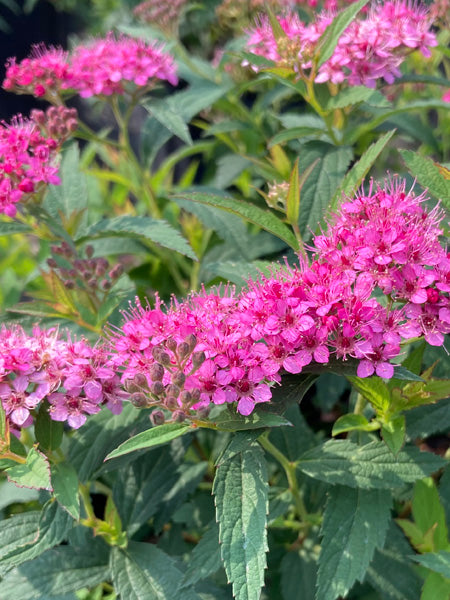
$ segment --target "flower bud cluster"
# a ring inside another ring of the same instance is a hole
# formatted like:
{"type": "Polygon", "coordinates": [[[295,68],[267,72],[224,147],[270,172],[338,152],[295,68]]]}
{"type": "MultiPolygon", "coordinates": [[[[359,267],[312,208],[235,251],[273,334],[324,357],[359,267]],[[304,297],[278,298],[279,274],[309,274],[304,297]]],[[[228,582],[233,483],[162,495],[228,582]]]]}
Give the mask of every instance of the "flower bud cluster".
{"type": "Polygon", "coordinates": [[[33,109],[30,114],[30,118],[39,126],[44,135],[58,139],[60,144],[67,140],[70,136],[78,128],[77,111],[75,108],[68,108],[61,106],[56,107],[52,106],[45,111],[33,109]]]}
{"type": "MultiPolygon", "coordinates": [[[[426,58],[431,55],[430,48],[437,45],[436,37],[431,30],[432,21],[425,7],[410,3],[405,0],[395,0],[374,5],[365,16],[354,19],[343,33],[330,59],[321,65],[315,78],[316,83],[329,82],[339,84],[345,81],[350,85],[363,85],[374,88],[377,80],[383,78],[389,84],[402,75],[399,68],[408,53],[418,48],[426,58]]],[[[312,67],[312,57],[317,41],[333,20],[334,14],[328,11],[318,15],[315,21],[307,25],[301,21],[296,13],[289,12],[282,16],[277,17],[286,37],[279,39],[275,37],[268,17],[262,16],[254,27],[248,31],[247,47],[253,53],[267,58],[283,66],[289,66],[301,75],[312,67]]]]}
{"type": "Polygon", "coordinates": [[[111,269],[107,260],[102,257],[93,258],[94,249],[91,245],[87,245],[85,249],[86,258],[81,258],[73,247],[64,241],[60,246],[54,245],[51,247],[52,257],[47,260],[47,264],[58,276],[62,281],[65,287],[69,289],[79,288],[84,289],[89,293],[96,293],[100,291],[104,292],[110,290],[114,284],[123,273],[123,265],[117,264],[111,269]],[[58,257],[64,260],[58,261],[58,257]]]}
{"type": "Polygon", "coordinates": [[[27,93],[39,97],[43,97],[53,104],[59,104],[62,94],[79,93],[81,97],[100,96],[109,96],[113,94],[124,94],[131,85],[146,88],[152,87],[157,80],[165,80],[173,85],[177,84],[176,68],[172,57],[164,52],[161,44],[151,43],[121,35],[117,40],[110,32],[105,38],[95,39],[87,43],[76,46],[70,54],[66,53],[59,49],[47,48],[43,45],[33,48],[32,55],[19,63],[14,59],[10,59],[7,64],[6,77],[3,83],[4,89],[20,93],[27,93]]]}
{"type": "Polygon", "coordinates": [[[100,348],[92,348],[85,340],[73,341],[61,338],[55,329],[42,330],[35,326],[31,336],[27,335],[21,327],[15,326],[11,328],[2,327],[0,331],[0,399],[12,432],[18,434],[21,428],[31,426],[37,410],[45,398],[50,403],[49,412],[52,419],[58,421],[66,421],[71,427],[78,428],[86,421],[86,415],[98,413],[102,405],[106,405],[116,415],[122,410],[122,402],[128,397],[120,385],[120,379],[106,364],[106,356],[100,348]]]}
{"type": "Polygon", "coordinates": [[[0,212],[12,217],[17,214],[17,202],[24,202],[34,194],[39,193],[46,184],[59,184],[60,180],[58,176],[57,155],[61,141],[52,137],[46,137],[42,135],[36,122],[24,119],[19,115],[13,119],[10,124],[0,122],[0,212]]]}
{"type": "Polygon", "coordinates": [[[146,0],[136,6],[133,10],[133,14],[143,22],[154,25],[160,28],[164,31],[176,31],[179,21],[182,9],[188,0],[166,0],[164,3],[159,0],[146,0]]]}

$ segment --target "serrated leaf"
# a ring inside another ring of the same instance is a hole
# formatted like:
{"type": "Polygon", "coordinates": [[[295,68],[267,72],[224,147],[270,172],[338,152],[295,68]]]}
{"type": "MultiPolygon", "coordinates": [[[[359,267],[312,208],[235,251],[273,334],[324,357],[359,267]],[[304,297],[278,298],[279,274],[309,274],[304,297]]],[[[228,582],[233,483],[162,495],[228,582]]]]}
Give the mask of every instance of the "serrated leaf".
{"type": "Polygon", "coordinates": [[[351,87],[345,88],[336,95],[330,98],[326,105],[326,110],[332,110],[345,108],[362,102],[367,102],[372,105],[383,106],[389,105],[389,103],[385,96],[378,91],[364,86],[353,86],[351,87]]]}
{"type": "Polygon", "coordinates": [[[395,457],[402,447],[405,441],[406,426],[405,425],[405,415],[399,415],[392,418],[383,424],[381,428],[381,434],[384,441],[395,457]]]}
{"type": "Polygon", "coordinates": [[[185,600],[200,600],[199,596],[190,589],[184,589],[180,597],[180,585],[182,578],[182,574],[176,566],[172,558],[153,544],[149,544],[138,542],[130,542],[126,550],[113,548],[111,553],[110,568],[115,590],[121,597],[127,600],[167,600],[181,597],[185,600]]]}
{"type": "Polygon", "coordinates": [[[412,508],[412,514],[415,522],[424,535],[432,529],[433,550],[438,551],[447,549],[449,544],[448,539],[448,531],[446,523],[446,517],[444,508],[441,504],[436,486],[432,478],[427,478],[416,483],[414,489],[412,508]]]}
{"type": "Polygon", "coordinates": [[[376,425],[375,428],[363,415],[355,414],[349,414],[339,417],[333,426],[332,432],[332,436],[335,436],[345,432],[354,431],[371,431],[380,427],[376,425]]]}
{"type": "Polygon", "coordinates": [[[410,371],[403,365],[395,365],[394,376],[395,379],[406,381],[423,381],[422,377],[410,371]]]}
{"type": "Polygon", "coordinates": [[[292,404],[284,413],[284,417],[288,419],[291,424],[292,422],[292,427],[287,427],[273,428],[269,434],[269,440],[292,462],[296,461],[303,453],[317,444],[316,438],[314,432],[309,426],[300,410],[298,404],[292,404]]]}
{"type": "Polygon", "coordinates": [[[311,477],[332,484],[338,484],[367,489],[388,489],[401,486],[405,483],[413,482],[429,475],[443,466],[446,462],[436,455],[426,452],[421,452],[417,447],[405,447],[395,458],[385,444],[381,442],[372,442],[363,446],[359,446],[348,440],[330,440],[304,454],[299,458],[299,469],[311,477]]]}
{"type": "Polygon", "coordinates": [[[214,481],[213,492],[215,496],[216,514],[220,529],[221,555],[228,578],[232,584],[234,597],[238,600],[259,600],[261,587],[264,583],[264,571],[266,567],[267,538],[266,525],[266,517],[268,509],[268,494],[267,469],[263,451],[259,446],[253,445],[218,467],[214,481]]]}
{"type": "Polygon", "coordinates": [[[429,553],[413,556],[414,560],[429,569],[435,572],[442,574],[445,578],[450,579],[450,551],[445,551],[441,551],[436,553],[429,553]]]}
{"type": "Polygon", "coordinates": [[[109,570],[102,557],[97,556],[86,548],[80,553],[78,549],[67,546],[60,547],[49,550],[37,558],[13,569],[7,573],[1,582],[3,598],[23,598],[29,600],[51,597],[58,594],[63,594],[79,590],[84,587],[91,587],[103,581],[110,579],[109,570]]]}
{"type": "Polygon", "coordinates": [[[314,557],[303,552],[294,552],[290,551],[285,554],[281,562],[280,571],[281,569],[281,588],[283,600],[314,600],[314,591],[316,587],[317,571],[317,561],[314,557]]]}
{"type": "Polygon", "coordinates": [[[182,196],[176,196],[175,199],[179,197],[182,199],[217,207],[237,215],[250,222],[258,226],[286,242],[293,249],[298,249],[298,243],[294,235],[289,228],[272,213],[251,204],[229,197],[224,197],[210,194],[200,193],[190,193],[182,196]]]}
{"type": "Polygon", "coordinates": [[[33,543],[37,539],[39,531],[38,525],[41,514],[39,511],[32,511],[21,514],[14,515],[5,520],[0,521],[0,561],[18,549],[33,543]]]}
{"type": "Polygon", "coordinates": [[[164,220],[158,220],[146,217],[121,216],[110,219],[105,219],[89,227],[84,233],[83,237],[77,239],[77,243],[80,243],[100,238],[117,237],[130,237],[149,241],[178,252],[196,260],[198,259],[189,244],[176,229],[164,220]]]}
{"type": "Polygon", "coordinates": [[[337,147],[331,144],[320,141],[311,141],[303,145],[299,155],[299,163],[304,171],[317,161],[310,175],[305,182],[302,189],[301,206],[299,221],[300,232],[303,240],[311,239],[311,231],[317,230],[324,217],[324,212],[343,177],[353,156],[352,148],[345,146],[337,147]]]}
{"type": "Polygon", "coordinates": [[[330,25],[326,29],[317,42],[316,47],[316,56],[318,56],[317,66],[319,67],[327,61],[332,55],[338,43],[340,37],[350,24],[358,12],[367,4],[369,0],[359,0],[344,10],[338,13],[330,25]]]}
{"type": "Polygon", "coordinates": [[[178,111],[164,99],[154,99],[142,103],[142,106],[162,125],[172,133],[186,143],[190,145],[192,144],[192,139],[185,121],[178,111]]]}
{"type": "Polygon", "coordinates": [[[335,191],[329,205],[329,211],[334,212],[338,206],[343,196],[352,197],[360,186],[363,180],[381,153],[395,133],[395,129],[387,133],[382,136],[366,150],[359,160],[353,165],[335,191]]]}
{"type": "Polygon", "coordinates": [[[252,430],[248,431],[235,432],[225,448],[220,454],[215,462],[215,466],[220,466],[224,462],[232,458],[243,451],[256,440],[260,436],[262,432],[258,430],[252,430]]]}
{"type": "Polygon", "coordinates": [[[270,139],[267,146],[269,149],[274,146],[280,144],[293,140],[296,140],[302,137],[309,136],[315,136],[323,134],[325,132],[323,130],[315,127],[300,126],[286,129],[278,133],[270,139]]]}
{"type": "Polygon", "coordinates": [[[445,380],[431,379],[431,380],[408,384],[404,386],[401,390],[393,390],[392,395],[393,400],[392,405],[395,410],[408,410],[423,405],[434,403],[439,400],[446,400],[450,395],[450,380],[445,380]]]}
{"type": "Polygon", "coordinates": [[[5,480],[0,483],[0,510],[1,510],[13,503],[27,503],[38,499],[39,492],[36,490],[25,488],[19,488],[13,483],[5,480]]]}
{"type": "Polygon", "coordinates": [[[167,443],[176,438],[192,431],[192,427],[184,423],[165,423],[142,432],[124,442],[106,456],[105,460],[109,460],[140,449],[149,448],[167,443]]]}
{"type": "Polygon", "coordinates": [[[390,393],[388,387],[381,378],[375,376],[375,377],[362,378],[356,377],[347,377],[351,384],[365,399],[369,401],[377,412],[377,413],[384,414],[389,407],[390,401],[390,393]]]}
{"type": "Polygon", "coordinates": [[[33,447],[28,453],[25,464],[17,464],[16,466],[6,469],[8,480],[14,482],[16,485],[30,488],[52,490],[50,478],[50,469],[48,461],[45,455],[33,447]]]}
{"type": "Polygon", "coordinates": [[[62,507],[77,521],[80,516],[80,505],[78,491],[78,476],[73,466],[66,462],[62,462],[52,465],[51,472],[51,480],[53,488],[53,495],[62,507]]]}
{"type": "Polygon", "coordinates": [[[224,431],[235,431],[257,429],[268,427],[274,427],[291,426],[292,424],[282,416],[276,414],[254,411],[250,416],[244,416],[237,413],[230,414],[228,411],[223,411],[213,422],[217,429],[224,431]]]}
{"type": "Polygon", "coordinates": [[[437,198],[442,200],[446,207],[450,209],[450,181],[443,176],[438,165],[429,158],[421,156],[414,152],[407,150],[400,150],[400,153],[408,169],[421,185],[437,198]]]}
{"type": "Polygon", "coordinates": [[[212,522],[207,530],[193,550],[189,558],[189,565],[182,582],[182,586],[194,585],[199,581],[208,577],[218,571],[222,565],[221,554],[219,542],[219,527],[217,523],[212,522]]]}
{"type": "Polygon", "coordinates": [[[11,221],[7,222],[0,222],[0,236],[12,235],[19,233],[27,233],[32,231],[31,227],[23,223],[15,221],[11,221]]]}
{"type": "Polygon", "coordinates": [[[406,428],[408,439],[425,438],[434,434],[448,431],[448,424],[450,421],[450,399],[441,401],[435,405],[422,406],[409,411],[405,414],[406,420],[406,428]]]}
{"type": "Polygon", "coordinates": [[[250,279],[255,280],[261,275],[261,273],[273,266],[274,263],[262,261],[254,261],[253,263],[238,261],[233,261],[218,262],[209,262],[203,265],[204,271],[210,280],[216,277],[220,277],[235,284],[236,286],[241,287],[250,279]]]}
{"type": "Polygon", "coordinates": [[[38,441],[41,448],[48,450],[56,450],[61,444],[63,436],[64,427],[62,422],[52,420],[48,411],[48,407],[47,403],[42,403],[35,421],[34,428],[36,440],[38,441]]]}
{"type": "Polygon", "coordinates": [[[334,600],[340,596],[345,596],[357,580],[362,581],[376,549],[383,547],[390,519],[390,512],[392,501],[390,492],[386,490],[371,490],[353,489],[342,486],[336,486],[330,490],[321,531],[322,537],[321,553],[319,559],[319,566],[316,599],[321,600],[334,600]]]}

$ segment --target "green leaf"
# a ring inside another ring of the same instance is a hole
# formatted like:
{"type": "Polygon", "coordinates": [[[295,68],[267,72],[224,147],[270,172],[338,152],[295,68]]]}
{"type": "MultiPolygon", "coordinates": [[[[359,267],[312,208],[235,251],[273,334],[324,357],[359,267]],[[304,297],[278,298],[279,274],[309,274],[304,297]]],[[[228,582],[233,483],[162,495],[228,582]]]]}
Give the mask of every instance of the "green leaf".
{"type": "Polygon", "coordinates": [[[13,569],[6,574],[1,584],[3,598],[21,598],[31,600],[45,598],[76,591],[84,587],[91,587],[106,580],[110,579],[109,570],[102,558],[91,552],[86,548],[80,553],[79,549],[68,546],[60,546],[60,547],[49,550],[37,558],[13,569]]]}
{"type": "Polygon", "coordinates": [[[301,137],[322,135],[324,133],[323,130],[315,127],[299,126],[286,129],[277,133],[274,137],[270,139],[267,146],[269,149],[277,145],[293,140],[297,140],[301,138],[301,137]]]}
{"type": "Polygon", "coordinates": [[[68,218],[75,212],[81,212],[87,207],[88,201],[88,194],[87,190],[86,177],[80,170],[80,155],[78,145],[74,142],[64,152],[59,171],[61,181],[61,185],[49,185],[47,193],[44,201],[44,206],[53,217],[59,220],[61,215],[68,218]]]}
{"type": "Polygon", "coordinates": [[[396,130],[392,130],[382,136],[366,150],[359,160],[352,167],[347,173],[341,183],[337,186],[329,205],[329,209],[332,213],[336,210],[343,196],[352,197],[360,186],[363,180],[381,153],[387,145],[394,134],[396,130]]]}
{"type": "Polygon", "coordinates": [[[77,521],[80,516],[80,505],[78,493],[78,477],[76,472],[71,463],[63,462],[52,465],[51,472],[51,480],[53,488],[53,495],[62,507],[77,521]]]}
{"type": "Polygon", "coordinates": [[[442,504],[445,511],[446,517],[446,521],[450,527],[450,462],[445,468],[439,483],[439,493],[442,504]]]}
{"type": "Polygon", "coordinates": [[[110,568],[115,591],[125,600],[164,600],[180,598],[184,600],[200,600],[199,596],[191,590],[187,589],[180,591],[180,586],[183,575],[177,567],[171,557],[152,544],[137,542],[130,542],[126,550],[113,548],[111,553],[110,568]]]}
{"type": "Polygon", "coordinates": [[[369,0],[359,0],[344,10],[338,13],[331,24],[326,29],[317,42],[315,53],[318,58],[317,67],[319,67],[327,61],[332,55],[342,34],[347,28],[353,20],[357,13],[367,4],[369,0]]]}
{"type": "Polygon", "coordinates": [[[200,580],[204,579],[217,572],[222,566],[221,554],[219,542],[219,525],[213,521],[206,532],[202,537],[189,556],[189,565],[182,582],[182,586],[188,586],[196,584],[200,580]]]}
{"type": "Polygon", "coordinates": [[[351,384],[365,399],[369,401],[377,412],[378,413],[383,414],[388,410],[390,402],[390,393],[388,387],[381,378],[375,376],[366,378],[352,377],[347,377],[351,384]]]}
{"type": "Polygon", "coordinates": [[[12,482],[8,482],[7,480],[3,480],[0,484],[0,511],[11,504],[16,503],[27,503],[38,499],[39,495],[38,490],[23,488],[19,488],[12,482]]]}
{"type": "Polygon", "coordinates": [[[286,203],[286,214],[288,222],[295,225],[298,222],[300,206],[300,193],[299,170],[299,162],[297,158],[294,164],[290,177],[289,186],[286,203]]]}
{"type": "Polygon", "coordinates": [[[266,527],[266,516],[268,509],[268,494],[267,469],[262,449],[255,444],[221,465],[217,469],[213,487],[213,492],[215,496],[216,514],[220,527],[221,553],[228,579],[232,584],[234,597],[238,600],[259,600],[261,587],[264,583],[264,571],[266,567],[267,538],[266,527]]]}
{"type": "Polygon", "coordinates": [[[448,431],[448,424],[450,421],[450,399],[442,401],[435,405],[422,406],[414,409],[406,413],[406,428],[408,439],[426,438],[434,434],[448,431]]]}
{"type": "Polygon", "coordinates": [[[448,209],[450,206],[450,181],[445,178],[439,169],[439,166],[431,159],[420,155],[409,150],[400,150],[400,153],[408,169],[414,177],[418,180],[421,185],[437,198],[442,200],[448,209]]]}
{"type": "Polygon", "coordinates": [[[208,262],[203,265],[204,273],[210,281],[215,277],[220,277],[235,284],[237,286],[242,287],[250,279],[255,280],[267,269],[272,268],[274,263],[262,261],[255,261],[251,263],[239,261],[233,261],[218,262],[208,262]]]}
{"type": "Polygon", "coordinates": [[[285,554],[281,562],[280,568],[281,574],[281,587],[283,600],[314,600],[314,591],[316,587],[317,571],[317,560],[312,555],[301,550],[297,552],[290,551],[285,554]]]}
{"type": "Polygon", "coordinates": [[[176,438],[192,431],[192,427],[185,423],[165,423],[142,432],[132,437],[121,444],[106,456],[105,460],[109,460],[137,450],[156,446],[167,443],[176,438]]]}
{"type": "Polygon", "coordinates": [[[330,111],[332,110],[344,108],[363,102],[377,106],[389,106],[389,103],[385,96],[378,91],[364,86],[354,86],[347,88],[345,88],[336,95],[331,97],[326,104],[326,110],[330,111]]]}
{"type": "Polygon", "coordinates": [[[175,201],[179,197],[182,199],[206,205],[217,207],[237,215],[269,232],[286,242],[291,247],[296,251],[298,248],[298,243],[292,231],[277,217],[273,213],[242,201],[229,197],[224,197],[216,195],[201,193],[189,193],[182,196],[176,196],[175,201]]]}
{"type": "Polygon", "coordinates": [[[216,418],[215,418],[213,422],[217,429],[224,431],[235,431],[257,429],[268,427],[274,427],[291,426],[292,424],[288,420],[281,416],[276,414],[259,411],[254,411],[251,415],[247,416],[240,415],[239,413],[231,413],[227,410],[225,410],[216,418]]]}
{"type": "Polygon", "coordinates": [[[429,553],[413,556],[414,560],[429,569],[435,572],[442,574],[445,578],[450,579],[450,551],[442,551],[435,553],[429,553]]]}
{"type": "Polygon", "coordinates": [[[39,534],[39,519],[42,514],[38,511],[31,511],[20,514],[14,515],[5,520],[0,521],[0,559],[2,561],[6,557],[17,550],[36,541],[39,534]]]}
{"type": "MultiPolygon", "coordinates": [[[[48,501],[40,514],[33,511],[34,529],[34,537],[27,542],[24,538],[20,537],[17,544],[11,546],[6,543],[7,551],[2,558],[0,565],[5,565],[9,567],[17,566],[25,562],[33,559],[49,549],[57,545],[66,538],[69,531],[73,523],[72,519],[56,502],[48,501]]],[[[9,533],[15,534],[15,526],[9,533]]],[[[29,529],[30,537],[33,531],[29,529]]]]}
{"type": "Polygon", "coordinates": [[[50,478],[50,469],[48,461],[45,455],[33,447],[28,453],[26,463],[17,465],[6,469],[8,480],[13,482],[19,486],[38,489],[52,490],[50,478]]]}
{"type": "Polygon", "coordinates": [[[376,550],[374,557],[368,569],[366,581],[373,587],[381,593],[379,597],[385,600],[418,600],[422,583],[408,557],[411,553],[411,547],[397,526],[391,522],[384,548],[376,550]]]}
{"type": "Polygon", "coordinates": [[[437,551],[447,549],[449,545],[445,511],[440,501],[437,488],[432,478],[427,478],[420,481],[416,482],[414,489],[412,508],[413,519],[424,535],[433,529],[433,550],[437,551]]]}
{"type": "Polygon", "coordinates": [[[60,447],[62,441],[64,428],[63,423],[51,419],[48,410],[48,405],[45,401],[41,405],[35,421],[34,430],[36,439],[42,449],[53,451],[60,447]]]}
{"type": "Polygon", "coordinates": [[[233,433],[229,442],[224,449],[219,455],[215,463],[216,467],[221,465],[225,461],[229,460],[246,449],[250,445],[263,433],[257,429],[256,430],[240,431],[233,433]]]}
{"type": "Polygon", "coordinates": [[[406,426],[405,425],[405,415],[398,415],[383,423],[381,430],[381,434],[384,441],[395,457],[402,447],[405,441],[406,426]]]}
{"type": "Polygon", "coordinates": [[[429,572],[428,576],[426,577],[421,596],[420,600],[435,600],[439,598],[450,598],[450,581],[438,573],[434,572],[429,572]]]}
{"type": "Polygon", "coordinates": [[[153,99],[143,103],[142,106],[162,125],[179,138],[186,143],[190,145],[192,144],[192,139],[185,121],[177,110],[170,106],[166,99],[153,99]]]}
{"type": "Polygon", "coordinates": [[[12,221],[5,222],[1,221],[0,224],[0,236],[4,236],[9,235],[20,233],[27,233],[32,231],[31,227],[23,223],[12,221]]]}
{"type": "Polygon", "coordinates": [[[381,442],[372,442],[363,446],[359,446],[348,440],[330,440],[303,454],[299,460],[299,469],[309,476],[331,484],[338,484],[367,489],[388,489],[401,486],[405,483],[413,482],[429,475],[442,467],[445,462],[439,456],[426,452],[421,452],[417,447],[405,447],[395,458],[385,444],[381,442]]]}
{"type": "Polygon", "coordinates": [[[332,436],[335,436],[345,432],[354,431],[372,431],[377,429],[380,427],[376,424],[371,424],[363,415],[353,414],[347,414],[340,417],[336,421],[333,426],[332,432],[332,436]]]}
{"type": "Polygon", "coordinates": [[[321,531],[322,543],[319,564],[316,599],[321,600],[334,600],[340,596],[345,596],[357,580],[362,581],[376,549],[383,547],[390,519],[390,512],[392,501],[390,492],[386,490],[371,490],[353,489],[342,486],[336,486],[330,490],[321,531]]]}
{"type": "Polygon", "coordinates": [[[337,147],[331,144],[320,141],[311,141],[303,145],[299,155],[300,170],[304,171],[317,161],[310,175],[304,183],[302,190],[299,224],[302,239],[306,240],[311,238],[311,231],[317,231],[319,224],[323,222],[324,213],[335,191],[345,174],[353,155],[352,148],[343,146],[337,147]]]}
{"type": "Polygon", "coordinates": [[[407,381],[423,381],[423,378],[416,374],[410,371],[402,365],[395,365],[394,378],[397,379],[407,381]]]}
{"type": "Polygon", "coordinates": [[[284,413],[284,417],[294,426],[290,427],[285,427],[275,428],[270,431],[269,438],[272,443],[292,462],[296,461],[303,453],[318,444],[314,433],[307,423],[298,405],[293,403],[284,413]]]}
{"type": "Polygon", "coordinates": [[[110,219],[105,219],[91,226],[85,231],[83,236],[77,239],[78,244],[84,242],[101,238],[119,237],[120,238],[133,238],[149,241],[178,252],[196,260],[198,259],[189,244],[176,229],[164,220],[158,220],[146,217],[121,216],[110,219]]]}

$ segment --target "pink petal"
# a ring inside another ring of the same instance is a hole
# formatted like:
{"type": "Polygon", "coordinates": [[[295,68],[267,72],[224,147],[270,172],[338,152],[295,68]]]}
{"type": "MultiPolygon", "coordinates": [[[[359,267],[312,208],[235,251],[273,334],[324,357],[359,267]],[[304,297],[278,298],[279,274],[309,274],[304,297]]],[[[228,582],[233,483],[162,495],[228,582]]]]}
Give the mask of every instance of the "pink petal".
{"type": "Polygon", "coordinates": [[[249,415],[253,412],[254,408],[254,402],[248,397],[242,397],[239,402],[237,407],[237,411],[241,414],[245,416],[249,415]]]}
{"type": "Polygon", "coordinates": [[[357,373],[358,377],[364,378],[370,376],[374,373],[375,369],[373,363],[368,360],[362,360],[359,364],[357,369],[357,373]]]}
{"type": "Polygon", "coordinates": [[[382,362],[384,363],[379,363],[376,367],[376,373],[379,377],[383,378],[388,379],[392,378],[394,375],[394,366],[391,364],[387,362],[382,362]]]}

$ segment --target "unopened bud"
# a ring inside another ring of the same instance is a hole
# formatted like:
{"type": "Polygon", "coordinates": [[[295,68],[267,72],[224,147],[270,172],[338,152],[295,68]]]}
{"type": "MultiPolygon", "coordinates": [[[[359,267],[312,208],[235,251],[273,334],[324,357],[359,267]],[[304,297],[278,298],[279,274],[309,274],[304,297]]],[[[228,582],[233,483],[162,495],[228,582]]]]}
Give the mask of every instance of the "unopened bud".
{"type": "Polygon", "coordinates": [[[177,348],[177,343],[175,339],[173,338],[168,338],[165,343],[166,347],[173,352],[175,352],[177,348]]]}
{"type": "Polygon", "coordinates": [[[207,418],[209,416],[211,409],[210,405],[200,408],[197,412],[198,416],[201,419],[207,418]]]}
{"type": "Polygon", "coordinates": [[[174,421],[180,423],[186,420],[186,415],[184,411],[180,410],[175,410],[172,416],[174,421]]]}
{"type": "Polygon", "coordinates": [[[192,358],[192,362],[194,367],[197,368],[201,366],[206,359],[206,354],[202,351],[198,351],[193,353],[192,358]]]}
{"type": "Polygon", "coordinates": [[[147,400],[146,396],[142,393],[138,392],[131,394],[130,400],[133,405],[138,408],[142,408],[146,406],[147,406],[147,400]]]}
{"type": "Polygon", "coordinates": [[[147,385],[147,380],[146,376],[142,373],[136,373],[133,378],[133,382],[138,386],[144,389],[147,385]]]}
{"type": "Polygon", "coordinates": [[[100,286],[102,290],[107,291],[111,289],[112,285],[112,284],[108,279],[107,281],[106,279],[101,282],[100,286]]]}
{"type": "Polygon", "coordinates": [[[164,368],[161,364],[157,363],[154,363],[150,368],[150,377],[153,382],[160,381],[162,381],[164,374],[164,368]]]}
{"type": "Polygon", "coordinates": [[[93,278],[90,278],[87,283],[89,287],[94,288],[98,287],[97,286],[97,279],[93,278]]]}
{"type": "Polygon", "coordinates": [[[94,251],[94,247],[91,245],[87,245],[85,249],[85,253],[87,257],[89,259],[93,257],[94,251]]]}
{"type": "Polygon", "coordinates": [[[194,404],[200,400],[201,391],[197,388],[195,388],[191,390],[191,392],[192,400],[194,404]]]}
{"type": "Polygon", "coordinates": [[[122,274],[124,270],[122,265],[121,264],[117,264],[111,269],[109,273],[109,277],[112,279],[116,279],[120,277],[122,274]]]}
{"type": "Polygon", "coordinates": [[[161,352],[160,356],[159,357],[159,362],[163,365],[169,365],[171,364],[171,360],[170,355],[165,352],[161,352]]]}
{"type": "Polygon", "coordinates": [[[172,411],[180,407],[176,398],[172,396],[168,396],[165,402],[165,406],[170,410],[172,411]]]}
{"type": "Polygon", "coordinates": [[[188,344],[185,342],[181,342],[178,346],[178,354],[180,358],[185,358],[190,353],[190,349],[189,344],[188,344]]]}
{"type": "Polygon", "coordinates": [[[154,410],[150,415],[149,417],[152,424],[154,426],[162,425],[165,421],[165,417],[164,413],[160,410],[154,410]]]}
{"type": "Polygon", "coordinates": [[[41,110],[33,109],[31,112],[31,119],[36,123],[40,125],[44,125],[46,120],[45,113],[41,110]]]}
{"type": "Polygon", "coordinates": [[[66,126],[69,132],[73,132],[77,130],[78,126],[78,121],[75,119],[69,119],[66,124],[66,126]]]}
{"type": "Polygon", "coordinates": [[[161,396],[164,392],[165,388],[161,381],[156,381],[150,385],[150,392],[155,396],[161,396]]]}
{"type": "Polygon", "coordinates": [[[191,404],[192,400],[192,396],[190,392],[188,391],[182,391],[180,395],[180,400],[183,406],[189,407],[191,404]]]}
{"type": "Polygon", "coordinates": [[[192,351],[195,347],[197,344],[197,339],[195,335],[193,334],[189,334],[185,339],[185,341],[189,346],[190,351],[192,351]]]}
{"type": "Polygon", "coordinates": [[[181,390],[180,389],[177,385],[171,384],[167,386],[166,391],[166,392],[168,396],[172,396],[176,398],[179,396],[181,390]]]}
{"type": "Polygon", "coordinates": [[[181,389],[183,387],[186,380],[186,377],[184,373],[179,371],[174,374],[172,378],[172,382],[181,389]]]}
{"type": "Polygon", "coordinates": [[[75,287],[75,282],[72,280],[64,280],[63,283],[64,287],[65,287],[68,289],[74,289],[75,287]]]}
{"type": "Polygon", "coordinates": [[[47,259],[47,264],[50,268],[54,269],[58,267],[56,260],[52,258],[48,258],[50,259],[47,259]]]}

